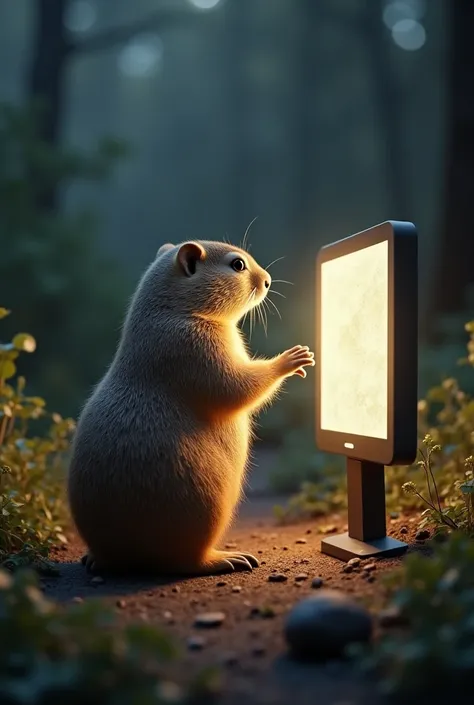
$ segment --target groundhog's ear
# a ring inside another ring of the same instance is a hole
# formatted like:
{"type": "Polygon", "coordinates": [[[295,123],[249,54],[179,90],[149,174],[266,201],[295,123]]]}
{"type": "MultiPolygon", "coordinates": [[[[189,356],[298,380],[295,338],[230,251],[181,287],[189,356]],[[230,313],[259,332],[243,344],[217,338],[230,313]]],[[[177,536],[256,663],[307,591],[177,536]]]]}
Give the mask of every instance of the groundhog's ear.
{"type": "Polygon", "coordinates": [[[186,242],[179,249],[176,258],[177,263],[186,275],[187,276],[192,276],[196,271],[196,264],[198,260],[203,260],[206,254],[204,249],[198,242],[186,242]]]}
{"type": "Polygon", "coordinates": [[[174,248],[175,247],[174,245],[170,243],[165,243],[167,244],[164,244],[158,249],[156,257],[158,257],[165,253],[166,252],[174,248]]]}

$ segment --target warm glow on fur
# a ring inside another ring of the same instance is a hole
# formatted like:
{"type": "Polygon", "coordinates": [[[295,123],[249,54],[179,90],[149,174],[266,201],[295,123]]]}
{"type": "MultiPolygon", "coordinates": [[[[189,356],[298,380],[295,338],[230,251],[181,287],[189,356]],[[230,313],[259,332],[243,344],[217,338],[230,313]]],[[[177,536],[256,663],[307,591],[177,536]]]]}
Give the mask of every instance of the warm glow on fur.
{"type": "Polygon", "coordinates": [[[118,349],[110,368],[86,404],[79,419],[69,475],[69,499],[76,527],[90,549],[90,557],[100,569],[142,570],[163,573],[207,574],[249,569],[259,564],[250,554],[218,551],[216,547],[230,523],[240,498],[248,458],[252,415],[271,400],[286,377],[295,374],[306,377],[305,367],[314,365],[313,355],[307,347],[298,346],[272,359],[251,360],[237,323],[247,311],[265,298],[272,278],[249,254],[225,243],[198,241],[177,246],[163,246],[139,283],[127,315],[118,349]],[[237,272],[231,264],[241,255],[245,257],[246,269],[237,272]]]}

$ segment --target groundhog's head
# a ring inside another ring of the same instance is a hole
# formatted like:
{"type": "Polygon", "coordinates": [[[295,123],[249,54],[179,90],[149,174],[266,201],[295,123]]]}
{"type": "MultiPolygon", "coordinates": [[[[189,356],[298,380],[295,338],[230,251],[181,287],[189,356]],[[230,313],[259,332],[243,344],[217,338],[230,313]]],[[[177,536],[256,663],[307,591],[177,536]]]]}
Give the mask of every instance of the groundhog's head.
{"type": "Polygon", "coordinates": [[[259,265],[250,254],[240,248],[223,242],[205,241],[190,241],[177,245],[166,244],[159,249],[156,260],[149,270],[150,279],[148,283],[154,285],[157,296],[156,305],[199,314],[212,319],[237,321],[253,308],[262,302],[271,287],[271,275],[259,265]]]}

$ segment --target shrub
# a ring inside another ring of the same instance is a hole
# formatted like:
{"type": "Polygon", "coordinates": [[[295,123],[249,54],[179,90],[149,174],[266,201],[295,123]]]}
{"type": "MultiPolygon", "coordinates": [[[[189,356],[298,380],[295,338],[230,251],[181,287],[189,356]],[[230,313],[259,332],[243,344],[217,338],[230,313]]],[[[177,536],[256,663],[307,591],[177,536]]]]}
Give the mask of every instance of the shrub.
{"type": "Polygon", "coordinates": [[[391,579],[393,593],[390,607],[399,613],[400,623],[406,626],[385,631],[368,651],[354,650],[364,671],[378,676],[382,690],[386,693],[398,696],[412,696],[415,702],[433,702],[434,696],[439,696],[442,702],[446,702],[446,697],[455,697],[472,688],[472,674],[474,667],[474,542],[463,534],[453,533],[444,543],[434,544],[432,555],[414,553],[407,556],[402,567],[391,579]]]}
{"type": "MultiPolygon", "coordinates": [[[[48,569],[46,559],[52,545],[67,541],[63,531],[65,516],[65,504],[63,500],[62,480],[65,457],[74,425],[72,419],[64,419],[58,414],[48,414],[43,398],[29,396],[26,392],[26,385],[24,377],[16,377],[16,362],[20,353],[33,353],[37,343],[29,334],[16,334],[10,343],[0,345],[0,563],[11,569],[33,562],[43,569],[48,569]],[[33,425],[45,424],[46,432],[36,435],[31,434],[33,425]]],[[[0,307],[0,318],[4,318],[10,312],[0,307]]]]}
{"type": "Polygon", "coordinates": [[[131,625],[124,629],[118,628],[114,623],[113,615],[100,603],[92,601],[73,605],[63,608],[46,600],[39,590],[36,577],[30,572],[20,571],[13,576],[0,569],[0,702],[4,705],[62,705],[66,702],[72,705],[123,705],[130,703],[153,705],[172,702],[182,705],[201,701],[209,703],[213,692],[214,681],[205,674],[188,691],[180,687],[164,675],[163,668],[175,654],[174,646],[165,634],[146,625],[131,625]]]}

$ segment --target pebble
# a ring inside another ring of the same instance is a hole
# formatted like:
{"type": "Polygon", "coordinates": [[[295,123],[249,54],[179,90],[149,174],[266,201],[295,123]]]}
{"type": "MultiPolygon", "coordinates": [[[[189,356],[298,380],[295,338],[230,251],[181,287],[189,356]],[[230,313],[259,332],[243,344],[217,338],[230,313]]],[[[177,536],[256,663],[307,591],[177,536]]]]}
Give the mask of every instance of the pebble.
{"type": "Polygon", "coordinates": [[[236,549],[237,547],[237,543],[233,542],[228,542],[230,543],[226,543],[225,546],[226,549],[236,549]]]}
{"type": "Polygon", "coordinates": [[[319,577],[315,577],[312,581],[311,586],[313,589],[318,589],[322,587],[323,583],[323,579],[319,577]]]}
{"type": "Polygon", "coordinates": [[[227,581],[223,580],[221,580],[216,583],[217,588],[218,587],[223,587],[227,585],[227,581]]]}
{"type": "Polygon", "coordinates": [[[91,579],[90,584],[94,587],[96,587],[104,583],[106,581],[100,576],[96,576],[91,579]]]}
{"type": "Polygon", "coordinates": [[[167,610],[163,614],[164,619],[169,620],[167,621],[172,620],[173,616],[171,612],[167,610]]]}
{"type": "Polygon", "coordinates": [[[234,652],[230,652],[228,653],[223,655],[221,659],[222,664],[230,667],[234,666],[238,664],[238,659],[237,654],[233,653],[234,652]]]}
{"type": "Polygon", "coordinates": [[[407,625],[407,621],[399,607],[393,605],[381,611],[378,615],[378,621],[380,626],[385,628],[389,628],[403,626],[407,625]]]}
{"type": "Polygon", "coordinates": [[[421,530],[417,532],[415,537],[417,541],[423,541],[431,537],[429,536],[431,535],[429,530],[421,530]]]}
{"type": "Polygon", "coordinates": [[[288,546],[284,546],[283,545],[282,550],[286,551],[288,550],[288,546]]]}
{"type": "Polygon", "coordinates": [[[178,593],[180,592],[180,588],[179,586],[175,586],[172,588],[172,592],[174,593],[178,593]]]}
{"type": "Polygon", "coordinates": [[[196,616],[194,623],[194,626],[200,628],[215,628],[221,626],[225,620],[225,614],[222,612],[210,612],[208,613],[204,613],[196,616]]]}
{"type": "Polygon", "coordinates": [[[236,585],[232,587],[232,592],[235,593],[240,593],[242,591],[242,587],[237,585],[236,585]]]}
{"type": "Polygon", "coordinates": [[[289,614],[285,624],[285,635],[291,654],[297,658],[305,660],[323,660],[342,657],[347,646],[353,643],[366,643],[371,639],[373,624],[369,612],[359,605],[349,597],[340,591],[326,589],[296,604],[289,614]]]}
{"type": "Polygon", "coordinates": [[[251,655],[257,657],[263,656],[265,653],[265,649],[264,647],[259,645],[260,646],[254,646],[251,651],[251,655]]]}
{"type": "Polygon", "coordinates": [[[353,566],[348,563],[341,568],[341,572],[344,573],[352,573],[353,571],[353,566]]]}
{"type": "Polygon", "coordinates": [[[77,596],[72,598],[72,602],[77,603],[79,604],[84,602],[84,599],[81,597],[77,596]]]}
{"type": "Polygon", "coordinates": [[[369,573],[367,576],[366,581],[370,583],[371,583],[375,582],[376,578],[374,574],[369,573]]]}
{"type": "Polygon", "coordinates": [[[300,538],[295,541],[296,544],[307,544],[307,539],[303,538],[300,538]]]}
{"type": "Polygon", "coordinates": [[[375,571],[376,569],[376,564],[374,563],[368,563],[363,566],[363,570],[367,572],[375,571]]]}
{"type": "Polygon", "coordinates": [[[396,511],[392,512],[390,514],[391,519],[398,519],[400,517],[400,513],[396,511]]]}
{"type": "Polygon", "coordinates": [[[308,574],[304,573],[301,573],[295,576],[295,581],[297,582],[304,581],[308,579],[308,574]]]}
{"type": "Polygon", "coordinates": [[[206,644],[206,640],[204,638],[197,636],[191,636],[187,641],[187,645],[189,650],[195,651],[199,651],[203,649],[204,648],[206,644]]]}
{"type": "Polygon", "coordinates": [[[407,534],[408,532],[408,527],[404,526],[402,526],[399,530],[400,534],[407,534]]]}
{"type": "Polygon", "coordinates": [[[119,599],[118,601],[117,599],[116,605],[118,608],[123,609],[125,608],[127,603],[126,602],[124,599],[119,599]]]}
{"type": "Polygon", "coordinates": [[[357,557],[354,557],[347,562],[347,565],[349,565],[353,567],[353,568],[358,567],[359,567],[361,563],[361,559],[357,557]]]}
{"type": "Polygon", "coordinates": [[[268,582],[285,582],[288,580],[288,576],[282,573],[274,573],[268,576],[268,582]]]}
{"type": "Polygon", "coordinates": [[[308,528],[306,531],[306,534],[310,534],[312,533],[312,529],[308,528]]]}

